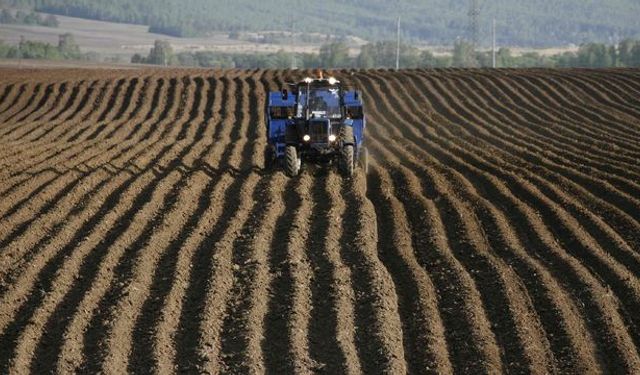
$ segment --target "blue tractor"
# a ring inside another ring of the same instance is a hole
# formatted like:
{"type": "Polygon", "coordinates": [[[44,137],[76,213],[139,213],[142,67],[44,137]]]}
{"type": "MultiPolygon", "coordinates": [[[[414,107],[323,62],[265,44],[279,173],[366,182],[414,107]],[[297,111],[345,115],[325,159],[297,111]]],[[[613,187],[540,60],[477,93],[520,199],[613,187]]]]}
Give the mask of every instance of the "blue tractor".
{"type": "Polygon", "coordinates": [[[322,78],[307,78],[278,92],[270,92],[268,100],[267,114],[268,138],[267,163],[281,165],[287,175],[293,177],[299,174],[303,161],[312,161],[338,165],[342,173],[349,177],[353,175],[357,165],[360,164],[366,175],[368,168],[368,152],[364,144],[364,133],[366,122],[360,93],[355,90],[346,90],[338,80],[332,77],[326,79],[322,78]]]}

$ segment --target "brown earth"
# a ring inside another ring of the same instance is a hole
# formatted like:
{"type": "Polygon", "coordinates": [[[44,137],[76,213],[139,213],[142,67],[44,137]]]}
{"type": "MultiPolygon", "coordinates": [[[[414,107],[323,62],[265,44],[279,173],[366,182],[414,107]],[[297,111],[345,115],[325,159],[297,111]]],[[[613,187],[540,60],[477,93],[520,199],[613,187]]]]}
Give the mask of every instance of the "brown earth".
{"type": "Polygon", "coordinates": [[[336,171],[309,167],[295,180],[264,168],[266,93],[308,72],[171,70],[20,70],[4,68],[0,78],[0,373],[86,372],[341,373],[531,373],[634,373],[640,368],[640,70],[483,70],[341,71],[334,74],[363,90],[368,114],[368,145],[373,158],[370,174],[344,180],[336,171]]]}

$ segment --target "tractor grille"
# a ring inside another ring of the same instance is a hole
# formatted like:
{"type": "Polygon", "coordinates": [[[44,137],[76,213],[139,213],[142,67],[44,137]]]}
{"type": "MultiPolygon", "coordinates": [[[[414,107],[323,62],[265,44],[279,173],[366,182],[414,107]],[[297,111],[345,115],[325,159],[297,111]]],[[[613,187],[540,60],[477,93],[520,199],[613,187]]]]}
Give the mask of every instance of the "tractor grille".
{"type": "Polygon", "coordinates": [[[311,122],[309,125],[309,134],[311,138],[311,143],[325,143],[328,141],[327,124],[326,122],[311,122]]]}

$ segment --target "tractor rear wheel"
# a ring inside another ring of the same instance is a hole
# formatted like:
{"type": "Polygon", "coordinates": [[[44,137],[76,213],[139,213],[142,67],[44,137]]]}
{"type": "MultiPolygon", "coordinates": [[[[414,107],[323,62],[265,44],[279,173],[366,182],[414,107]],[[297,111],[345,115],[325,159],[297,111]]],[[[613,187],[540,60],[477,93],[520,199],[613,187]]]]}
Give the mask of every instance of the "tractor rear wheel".
{"type": "Polygon", "coordinates": [[[297,176],[299,174],[300,166],[300,160],[298,159],[296,147],[294,146],[286,146],[285,153],[285,172],[288,176],[293,177],[297,176]]]}
{"type": "Polygon", "coordinates": [[[369,155],[368,150],[367,148],[363,146],[360,151],[360,163],[365,175],[369,174],[368,173],[369,165],[369,155]]]}
{"type": "Polygon", "coordinates": [[[345,176],[349,177],[353,176],[354,172],[354,145],[346,145],[342,147],[341,158],[341,167],[342,171],[345,176]]]}

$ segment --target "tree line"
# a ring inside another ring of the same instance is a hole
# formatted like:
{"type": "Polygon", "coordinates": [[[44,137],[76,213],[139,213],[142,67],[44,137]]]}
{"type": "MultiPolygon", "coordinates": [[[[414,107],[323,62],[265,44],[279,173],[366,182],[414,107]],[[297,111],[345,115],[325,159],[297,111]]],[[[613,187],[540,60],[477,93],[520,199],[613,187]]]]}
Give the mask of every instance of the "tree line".
{"type": "Polygon", "coordinates": [[[37,25],[51,27],[58,27],[59,23],[55,15],[50,14],[45,16],[32,11],[30,12],[26,12],[22,10],[17,10],[15,13],[8,9],[3,9],[0,13],[0,24],[14,24],[37,25]]]}
{"type": "MultiPolygon", "coordinates": [[[[364,45],[357,56],[350,56],[348,44],[340,41],[323,44],[318,53],[290,53],[286,52],[245,54],[204,51],[175,53],[168,42],[157,40],[147,56],[135,54],[130,62],[163,65],[201,67],[254,69],[259,68],[394,68],[396,59],[396,41],[382,41],[364,45]]],[[[582,67],[597,68],[620,67],[640,67],[640,40],[625,39],[617,45],[609,45],[598,43],[587,43],[580,46],[576,52],[566,52],[550,56],[546,56],[533,52],[515,55],[507,48],[500,48],[496,53],[496,66],[507,68],[530,67],[582,67]]],[[[408,44],[400,44],[400,68],[492,67],[493,57],[490,51],[476,51],[472,43],[461,39],[456,41],[451,55],[435,55],[428,51],[422,51],[408,44]]]]}
{"type": "Polygon", "coordinates": [[[59,35],[59,43],[55,45],[47,43],[22,39],[17,45],[8,45],[0,40],[0,58],[36,59],[51,60],[85,60],[89,59],[89,55],[81,52],[72,34],[67,33],[59,35]]]}

